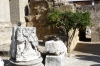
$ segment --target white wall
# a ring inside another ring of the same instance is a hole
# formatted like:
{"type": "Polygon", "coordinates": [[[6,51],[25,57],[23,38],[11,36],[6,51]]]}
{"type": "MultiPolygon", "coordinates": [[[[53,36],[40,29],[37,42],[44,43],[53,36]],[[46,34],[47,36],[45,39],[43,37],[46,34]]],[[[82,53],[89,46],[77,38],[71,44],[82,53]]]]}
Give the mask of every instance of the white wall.
{"type": "Polygon", "coordinates": [[[9,0],[0,0],[0,22],[10,22],[10,9],[9,4],[9,0]]]}

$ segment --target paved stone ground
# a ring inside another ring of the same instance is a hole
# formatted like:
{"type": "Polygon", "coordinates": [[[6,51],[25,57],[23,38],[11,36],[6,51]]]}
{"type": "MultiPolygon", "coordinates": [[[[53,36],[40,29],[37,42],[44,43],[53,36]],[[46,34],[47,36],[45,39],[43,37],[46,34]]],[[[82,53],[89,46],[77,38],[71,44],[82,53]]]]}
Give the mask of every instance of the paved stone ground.
{"type": "Polygon", "coordinates": [[[76,61],[68,63],[67,65],[70,66],[100,66],[100,43],[96,43],[94,42],[90,43],[86,42],[84,43],[83,41],[82,43],[78,43],[74,51],[71,52],[71,58],[75,58],[73,59],[76,61]]]}
{"type": "MultiPolygon", "coordinates": [[[[74,51],[72,51],[70,57],[67,58],[68,62],[66,62],[67,65],[65,66],[100,66],[100,43],[90,42],[92,43],[84,42],[80,42],[82,43],[78,43],[74,51]]],[[[0,52],[2,49],[2,52],[5,51],[1,57],[2,57],[6,65],[9,61],[8,62],[9,58],[6,54],[6,51],[10,50],[9,49],[9,43],[7,46],[3,45],[0,46],[0,52]]],[[[45,50],[43,42],[42,44],[41,42],[39,48],[42,53],[46,53],[45,52],[44,50],[45,50]]],[[[1,52],[0,54],[2,54],[1,52]]]]}

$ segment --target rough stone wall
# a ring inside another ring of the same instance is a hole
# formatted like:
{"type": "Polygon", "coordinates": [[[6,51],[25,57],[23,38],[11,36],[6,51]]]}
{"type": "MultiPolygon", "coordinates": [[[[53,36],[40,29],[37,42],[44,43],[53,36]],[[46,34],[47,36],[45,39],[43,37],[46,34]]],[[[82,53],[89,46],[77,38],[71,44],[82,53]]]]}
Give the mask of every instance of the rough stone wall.
{"type": "Polygon", "coordinates": [[[11,25],[12,27],[10,20],[10,11],[9,0],[0,0],[0,45],[5,44],[6,44],[10,43],[11,37],[11,32],[12,34],[11,29],[11,25]]]}
{"type": "Polygon", "coordinates": [[[78,11],[83,11],[84,12],[89,11],[91,15],[90,18],[91,16],[91,21],[93,25],[91,28],[91,33],[92,31],[91,36],[91,41],[94,42],[99,42],[100,40],[100,5],[93,5],[95,6],[91,5],[85,5],[87,6],[82,6],[78,8],[78,11]]]}
{"type": "Polygon", "coordinates": [[[11,22],[13,26],[15,26],[19,23],[17,22],[21,22],[22,24],[22,26],[26,26],[26,24],[25,17],[28,5],[28,0],[10,0],[10,10],[11,22]]]}
{"type": "Polygon", "coordinates": [[[66,4],[68,5],[64,5],[57,7],[54,8],[57,9],[61,11],[61,12],[66,11],[70,11],[75,12],[76,11],[76,7],[72,4],[66,4]]]}
{"type": "MultiPolygon", "coordinates": [[[[29,7],[30,5],[30,13],[27,17],[26,15],[27,22],[27,26],[36,27],[37,33],[38,38],[43,40],[44,38],[44,36],[48,35],[59,34],[57,33],[61,30],[54,28],[56,29],[48,29],[46,25],[47,19],[47,14],[49,13],[50,7],[54,7],[52,8],[57,9],[63,12],[64,11],[70,11],[75,12],[76,10],[75,6],[70,4],[64,5],[66,4],[56,3],[55,3],[51,1],[35,1],[31,0],[29,7]]],[[[72,51],[75,47],[77,43],[79,40],[78,33],[78,29],[75,33],[75,34],[71,43],[71,47],[70,50],[72,51]]],[[[69,36],[72,36],[70,35],[74,32],[73,31],[72,29],[69,33],[69,36]]]]}
{"type": "Polygon", "coordinates": [[[57,30],[55,29],[49,29],[47,28],[45,23],[47,22],[47,12],[48,14],[51,6],[52,8],[52,6],[56,9],[58,9],[62,11],[68,10],[69,11],[73,11],[74,12],[75,11],[74,6],[75,5],[63,5],[59,6],[55,7],[57,6],[52,2],[48,1],[35,1],[31,0],[30,5],[30,15],[28,15],[32,18],[30,19],[28,18],[27,26],[32,26],[36,27],[37,33],[37,35],[39,39],[43,39],[45,35],[49,35],[57,33],[57,30]]]}
{"type": "Polygon", "coordinates": [[[47,18],[48,8],[49,8],[48,3],[47,1],[32,1],[34,2],[30,2],[30,12],[31,20],[30,20],[27,22],[27,26],[32,26],[36,27],[37,35],[39,39],[43,39],[44,36],[48,34],[51,34],[52,30],[50,33],[50,29],[47,28],[45,24],[45,23],[47,19],[45,18],[47,18]]]}

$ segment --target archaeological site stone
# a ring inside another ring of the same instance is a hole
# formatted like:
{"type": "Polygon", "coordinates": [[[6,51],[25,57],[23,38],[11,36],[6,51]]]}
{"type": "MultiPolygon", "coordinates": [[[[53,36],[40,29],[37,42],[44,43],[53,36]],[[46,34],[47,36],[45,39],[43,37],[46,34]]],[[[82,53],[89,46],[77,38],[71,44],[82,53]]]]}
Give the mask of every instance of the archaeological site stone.
{"type": "Polygon", "coordinates": [[[67,55],[67,49],[64,43],[62,42],[64,41],[58,40],[59,41],[49,40],[51,41],[46,41],[45,44],[45,48],[46,52],[51,53],[57,55],[61,55],[59,54],[66,53],[67,55]]]}
{"type": "Polygon", "coordinates": [[[3,62],[2,58],[0,58],[0,66],[4,66],[4,60],[3,62]]]}
{"type": "Polygon", "coordinates": [[[63,53],[57,56],[53,55],[46,55],[45,66],[66,66],[67,58],[66,53],[63,53]]]}
{"type": "Polygon", "coordinates": [[[46,40],[45,45],[46,52],[48,52],[46,56],[45,62],[45,66],[65,66],[65,65],[67,61],[66,62],[67,58],[67,49],[64,43],[62,42],[64,41],[58,40],[59,41],[49,40],[51,41],[47,41],[46,40]]]}
{"type": "Polygon", "coordinates": [[[25,19],[28,21],[27,24],[28,26],[33,27],[33,25],[34,25],[32,21],[35,17],[30,15],[26,16],[25,15],[25,19]]]}
{"type": "Polygon", "coordinates": [[[12,38],[12,42],[10,48],[9,54],[11,58],[10,61],[14,66],[24,66],[22,65],[27,66],[32,66],[30,65],[35,66],[36,65],[37,66],[41,66],[37,64],[42,64],[41,61],[42,63],[42,59],[39,51],[38,50],[38,39],[36,35],[36,28],[34,27],[13,27],[12,38]],[[35,61],[36,61],[36,63],[32,62],[35,61]]]}
{"type": "Polygon", "coordinates": [[[91,38],[91,30],[89,26],[88,25],[85,32],[86,34],[86,38],[91,38]]]}

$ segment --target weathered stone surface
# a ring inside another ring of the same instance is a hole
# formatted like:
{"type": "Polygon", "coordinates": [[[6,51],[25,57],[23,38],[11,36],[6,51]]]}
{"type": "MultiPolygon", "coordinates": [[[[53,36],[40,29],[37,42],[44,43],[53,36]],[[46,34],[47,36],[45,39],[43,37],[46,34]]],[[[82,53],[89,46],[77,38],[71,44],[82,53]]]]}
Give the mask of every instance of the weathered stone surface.
{"type": "Polygon", "coordinates": [[[0,22],[0,45],[6,44],[10,44],[11,42],[12,29],[11,25],[12,27],[11,23],[7,22],[0,22]]]}
{"type": "Polygon", "coordinates": [[[45,46],[46,52],[52,53],[56,55],[59,55],[63,53],[67,53],[67,49],[65,45],[62,41],[58,40],[60,41],[49,40],[51,41],[47,41],[45,42],[45,46]]]}
{"type": "Polygon", "coordinates": [[[59,56],[47,55],[46,58],[45,62],[45,66],[67,66],[65,65],[67,61],[66,62],[67,58],[67,57],[65,53],[60,54],[59,56]]]}
{"type": "Polygon", "coordinates": [[[55,34],[57,35],[48,35],[44,36],[44,37],[43,41],[46,42],[46,41],[55,40],[55,41],[60,40],[64,42],[65,44],[67,37],[64,35],[59,35],[55,34]]]}
{"type": "Polygon", "coordinates": [[[14,61],[30,61],[36,59],[37,59],[42,56],[40,54],[37,50],[38,48],[38,39],[36,35],[36,28],[34,27],[15,27],[13,28],[12,39],[12,43],[10,49],[10,53],[9,51],[10,57],[17,59],[14,61]]]}
{"type": "Polygon", "coordinates": [[[3,62],[2,58],[0,58],[0,66],[4,66],[4,60],[3,62]]]}
{"type": "Polygon", "coordinates": [[[63,12],[66,11],[70,11],[75,12],[76,10],[75,11],[75,6],[72,4],[67,4],[69,5],[64,5],[57,7],[56,8],[63,12]]]}
{"type": "Polygon", "coordinates": [[[27,22],[27,26],[33,26],[37,28],[37,35],[40,40],[42,40],[43,39],[45,35],[57,34],[57,29],[56,28],[52,29],[54,28],[48,29],[46,26],[47,19],[47,15],[50,11],[50,8],[53,7],[58,9],[62,11],[68,10],[69,11],[74,11],[74,5],[67,5],[64,3],[68,3],[64,1],[66,0],[30,0],[30,5],[29,3],[30,10],[29,14],[30,13],[29,17],[30,15],[35,17],[36,18],[32,19],[32,22],[27,21],[29,22],[27,22]],[[57,5],[58,7],[59,8],[56,7],[57,5]]]}
{"type": "Polygon", "coordinates": [[[87,12],[87,11],[90,12],[90,15],[92,26],[90,29],[91,29],[91,41],[94,42],[99,42],[100,40],[100,4],[96,5],[87,5],[81,6],[77,8],[78,11],[87,12]]]}
{"type": "Polygon", "coordinates": [[[26,17],[29,13],[28,12],[28,0],[11,0],[9,1],[10,5],[10,12],[11,22],[13,26],[17,26],[18,22],[21,22],[22,24],[22,26],[26,26],[25,15],[26,17]]]}
{"type": "Polygon", "coordinates": [[[9,4],[10,6],[9,1],[10,0],[0,0],[0,9],[1,7],[0,12],[0,22],[8,22],[9,24],[10,20],[10,9],[9,4]]]}

